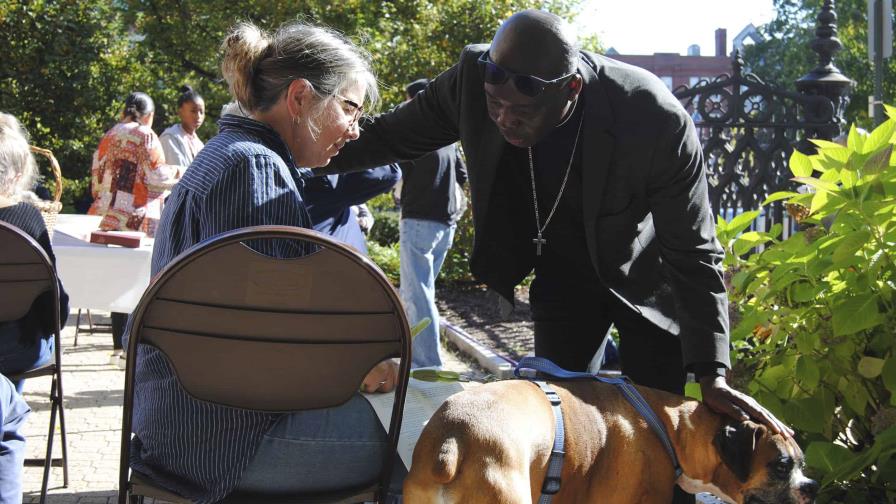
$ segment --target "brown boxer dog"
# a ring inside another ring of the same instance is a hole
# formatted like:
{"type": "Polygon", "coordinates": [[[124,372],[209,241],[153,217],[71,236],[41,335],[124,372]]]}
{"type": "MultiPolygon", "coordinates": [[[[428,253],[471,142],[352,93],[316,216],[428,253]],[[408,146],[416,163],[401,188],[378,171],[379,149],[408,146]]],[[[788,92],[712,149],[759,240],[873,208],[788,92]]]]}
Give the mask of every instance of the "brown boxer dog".
{"type": "MultiPolygon", "coordinates": [[[[690,493],[709,492],[732,504],[812,504],[819,485],[802,475],[803,453],[792,439],[770,433],[764,426],[751,422],[738,422],[719,415],[698,401],[640,386],[638,390],[664,424],[685,473],[676,481],[672,463],[657,436],[614,386],[592,381],[550,383],[561,397],[565,431],[565,456],[560,489],[551,504],[669,504],[676,483],[690,493]]],[[[528,504],[538,502],[554,438],[554,419],[549,400],[535,384],[520,379],[488,384],[456,394],[440,407],[423,431],[413,454],[413,464],[404,485],[404,499],[407,504],[528,504]]]]}

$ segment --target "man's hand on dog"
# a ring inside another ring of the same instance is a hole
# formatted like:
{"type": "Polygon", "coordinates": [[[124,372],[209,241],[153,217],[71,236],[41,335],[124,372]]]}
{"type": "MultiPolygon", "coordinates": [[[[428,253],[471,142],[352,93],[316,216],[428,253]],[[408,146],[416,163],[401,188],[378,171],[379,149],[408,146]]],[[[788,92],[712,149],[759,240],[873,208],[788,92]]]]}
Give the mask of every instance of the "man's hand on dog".
{"type": "Polygon", "coordinates": [[[758,403],[755,399],[732,388],[728,385],[725,378],[720,376],[708,376],[700,379],[701,390],[704,403],[715,411],[740,421],[751,419],[765,425],[774,432],[790,437],[794,436],[794,431],[780,421],[770,412],[758,403]]]}
{"type": "Polygon", "coordinates": [[[389,359],[379,363],[370,371],[362,382],[361,391],[367,393],[387,393],[393,391],[397,384],[398,374],[398,361],[395,359],[389,359]]]}

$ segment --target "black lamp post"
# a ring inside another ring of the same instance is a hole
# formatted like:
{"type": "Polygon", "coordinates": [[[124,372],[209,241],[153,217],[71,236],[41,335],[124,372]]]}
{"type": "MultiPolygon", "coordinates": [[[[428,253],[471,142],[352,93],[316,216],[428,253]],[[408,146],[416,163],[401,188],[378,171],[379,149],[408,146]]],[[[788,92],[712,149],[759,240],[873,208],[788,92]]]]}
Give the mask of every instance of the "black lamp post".
{"type": "Polygon", "coordinates": [[[844,75],[833,63],[834,54],[842,48],[842,43],[837,37],[836,16],[833,0],[825,0],[821,11],[817,17],[816,37],[809,45],[818,54],[819,62],[818,66],[795,82],[797,88],[802,94],[828,97],[833,110],[822,110],[823,102],[816,102],[818,106],[804,109],[806,122],[813,122],[830,118],[829,125],[816,131],[818,138],[832,139],[841,133],[841,128],[845,123],[843,115],[847,102],[847,93],[855,84],[853,80],[844,75]]]}

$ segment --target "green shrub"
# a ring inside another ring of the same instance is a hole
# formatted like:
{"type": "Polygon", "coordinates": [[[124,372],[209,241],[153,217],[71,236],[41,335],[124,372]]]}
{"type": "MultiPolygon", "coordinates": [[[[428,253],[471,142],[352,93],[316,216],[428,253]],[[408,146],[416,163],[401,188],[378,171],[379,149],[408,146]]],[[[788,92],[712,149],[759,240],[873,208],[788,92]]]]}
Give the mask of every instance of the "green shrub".
{"type": "Polygon", "coordinates": [[[82,213],[86,212],[85,204],[89,208],[90,202],[92,202],[92,198],[90,194],[90,176],[78,179],[73,179],[63,178],[63,191],[61,197],[61,201],[63,205],[62,213],[82,213]]]}
{"type": "Polygon", "coordinates": [[[780,225],[766,233],[746,230],[759,212],[748,212],[727,222],[719,218],[718,237],[728,251],[727,263],[732,274],[731,300],[737,305],[739,322],[731,331],[736,374],[742,377],[751,395],[796,429],[806,453],[808,467],[824,483],[819,502],[894,502],[896,495],[896,304],[896,156],[893,152],[896,108],[887,107],[891,119],[866,136],[851,128],[846,146],[817,140],[818,152],[810,157],[794,151],[789,164],[797,182],[813,188],[808,194],[784,192],[771,195],[765,203],[784,200],[792,214],[800,217],[800,231],[779,242],[780,225]],[[761,244],[767,248],[746,258],[740,257],[761,244]]]}
{"type": "Polygon", "coordinates": [[[399,226],[400,213],[395,210],[381,210],[375,211],[371,209],[375,219],[373,226],[369,233],[368,240],[383,246],[390,246],[399,242],[400,235],[399,226]]]}
{"type": "Polygon", "coordinates": [[[391,189],[389,192],[379,194],[365,203],[372,212],[377,212],[391,210],[398,210],[392,195],[391,189]]]}
{"type": "Polygon", "coordinates": [[[368,255],[383,271],[395,287],[399,286],[400,276],[400,266],[399,245],[396,243],[386,246],[381,245],[374,241],[368,241],[368,255]]]}
{"type": "MultiPolygon", "coordinates": [[[[448,251],[439,276],[437,280],[439,284],[445,284],[468,283],[474,280],[469,268],[469,262],[472,252],[474,231],[472,219],[472,211],[468,208],[457,224],[452,246],[448,251]]],[[[469,192],[467,187],[467,196],[469,200],[469,192]]]]}

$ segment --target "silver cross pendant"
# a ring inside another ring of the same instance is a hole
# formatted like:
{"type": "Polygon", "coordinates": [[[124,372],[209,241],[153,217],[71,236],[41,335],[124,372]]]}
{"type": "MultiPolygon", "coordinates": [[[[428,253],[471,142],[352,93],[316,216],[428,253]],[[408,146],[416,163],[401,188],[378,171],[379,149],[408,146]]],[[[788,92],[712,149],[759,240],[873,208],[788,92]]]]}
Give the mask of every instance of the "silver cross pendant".
{"type": "Polygon", "coordinates": [[[536,246],[536,255],[540,257],[542,250],[542,246],[546,244],[546,239],[542,238],[542,236],[540,232],[537,237],[532,240],[532,241],[536,246]]]}

